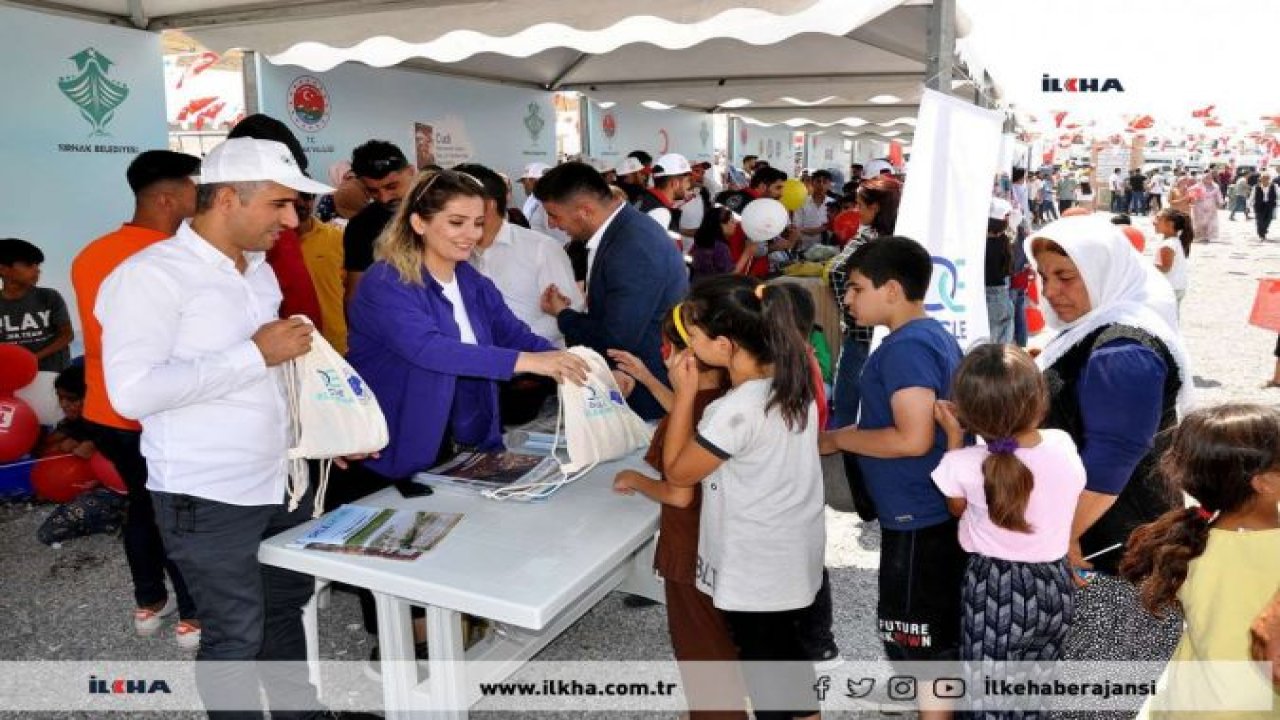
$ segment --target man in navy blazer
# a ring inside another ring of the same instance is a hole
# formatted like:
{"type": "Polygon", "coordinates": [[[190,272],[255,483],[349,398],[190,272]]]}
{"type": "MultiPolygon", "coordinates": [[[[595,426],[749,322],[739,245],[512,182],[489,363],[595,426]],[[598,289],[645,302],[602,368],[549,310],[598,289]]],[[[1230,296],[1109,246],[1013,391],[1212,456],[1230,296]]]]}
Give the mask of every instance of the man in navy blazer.
{"type": "MultiPolygon", "coordinates": [[[[574,241],[585,243],[588,250],[587,312],[579,312],[569,308],[569,300],[553,284],[543,292],[542,309],[555,316],[568,346],[586,345],[607,358],[608,349],[621,349],[634,354],[659,379],[667,383],[667,372],[661,356],[661,326],[670,309],[683,300],[688,290],[688,273],[681,253],[663,227],[627,203],[615,198],[602,175],[586,163],[565,163],[546,172],[535,186],[534,194],[546,210],[551,226],[564,230],[574,241]]],[[[628,400],[632,408],[644,419],[658,419],[666,413],[648,390],[638,383],[628,400]]]]}

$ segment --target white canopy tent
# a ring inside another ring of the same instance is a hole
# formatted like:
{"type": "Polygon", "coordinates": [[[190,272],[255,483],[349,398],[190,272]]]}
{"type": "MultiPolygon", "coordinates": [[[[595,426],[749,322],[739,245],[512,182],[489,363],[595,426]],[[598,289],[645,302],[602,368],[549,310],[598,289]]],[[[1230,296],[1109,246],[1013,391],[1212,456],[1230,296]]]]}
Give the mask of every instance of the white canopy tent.
{"type": "MultiPolygon", "coordinates": [[[[596,0],[587,4],[557,0],[437,0],[362,2],[351,0],[285,0],[268,4],[252,0],[0,0],[7,3],[153,30],[182,29],[215,50],[238,48],[256,51],[274,63],[298,65],[318,72],[352,60],[377,67],[397,66],[524,87],[579,91],[600,102],[657,104],[705,112],[731,112],[759,124],[783,123],[798,130],[830,127],[868,137],[896,137],[909,142],[920,94],[930,73],[929,46],[948,47],[969,31],[967,19],[931,12],[931,0],[650,0],[640,10],[632,0],[596,0]],[[943,32],[940,40],[929,39],[930,21],[943,32]]],[[[944,9],[954,8],[954,0],[938,0],[944,9]]],[[[951,63],[936,64],[949,78],[951,63]]]]}

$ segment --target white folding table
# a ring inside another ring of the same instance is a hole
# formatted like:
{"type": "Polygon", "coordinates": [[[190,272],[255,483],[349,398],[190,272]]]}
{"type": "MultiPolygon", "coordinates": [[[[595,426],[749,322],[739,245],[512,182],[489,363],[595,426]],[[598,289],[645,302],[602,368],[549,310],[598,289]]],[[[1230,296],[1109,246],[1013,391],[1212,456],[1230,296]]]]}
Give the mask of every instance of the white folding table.
{"type": "MultiPolygon", "coordinates": [[[[430,496],[405,500],[395,489],[387,489],[357,502],[365,506],[461,513],[465,516],[437,546],[413,562],[289,548],[285,545],[312,528],[314,520],[263,542],[258,557],[264,563],[371,590],[377,605],[380,657],[395,662],[383,663],[383,691],[387,718],[409,718],[428,711],[433,718],[466,718],[465,709],[479,700],[477,682],[503,681],[615,588],[661,601],[663,592],[651,568],[659,508],[642,496],[621,496],[611,489],[613,476],[625,467],[653,473],[638,456],[602,465],[542,502],[496,501],[458,491],[440,489],[430,496]],[[429,648],[428,679],[419,685],[415,663],[410,607],[425,607],[429,648]],[[518,632],[494,633],[464,652],[460,615],[467,614],[522,629],[518,632]],[[486,661],[473,666],[458,660],[486,661]]],[[[314,658],[315,642],[308,643],[314,658]]]]}

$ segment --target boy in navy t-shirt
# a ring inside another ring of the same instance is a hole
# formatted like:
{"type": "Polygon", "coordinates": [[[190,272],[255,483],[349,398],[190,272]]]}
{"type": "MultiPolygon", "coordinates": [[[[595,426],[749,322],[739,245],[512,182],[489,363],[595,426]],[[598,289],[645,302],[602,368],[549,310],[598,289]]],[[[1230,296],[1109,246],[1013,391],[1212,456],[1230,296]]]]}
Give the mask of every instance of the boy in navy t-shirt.
{"type": "Polygon", "coordinates": [[[921,245],[905,237],[888,237],[864,245],[852,254],[845,301],[860,325],[886,325],[891,332],[867,360],[860,378],[861,405],[858,425],[822,434],[820,444],[823,454],[840,450],[856,453],[883,530],[879,580],[878,627],[890,661],[954,660],[958,652],[961,587],[966,558],[958,543],[957,524],[930,478],[946,449],[946,437],[934,419],[935,401],[948,397],[952,377],[963,355],[954,337],[924,311],[924,300],[931,276],[932,258],[921,245]]]}

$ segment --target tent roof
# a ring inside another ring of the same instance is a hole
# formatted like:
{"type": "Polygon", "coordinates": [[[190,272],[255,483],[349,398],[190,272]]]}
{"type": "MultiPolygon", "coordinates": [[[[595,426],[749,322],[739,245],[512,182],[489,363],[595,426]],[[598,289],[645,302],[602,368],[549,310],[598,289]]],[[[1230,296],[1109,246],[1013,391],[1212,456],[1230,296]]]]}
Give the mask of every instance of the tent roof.
{"type": "MultiPolygon", "coordinates": [[[[285,0],[269,3],[258,0],[0,0],[39,9],[77,14],[153,30],[181,28],[212,49],[252,48],[273,62],[322,71],[347,61],[406,68],[551,90],[579,90],[597,101],[629,104],[648,102],[707,112],[730,111],[762,123],[784,123],[797,128],[840,125],[850,128],[877,127],[911,133],[912,124],[896,121],[914,118],[925,79],[928,0],[649,0],[641,7],[632,0],[599,0],[577,3],[555,0],[285,0]]],[[[957,37],[968,33],[964,16],[957,18],[957,37]]]]}

